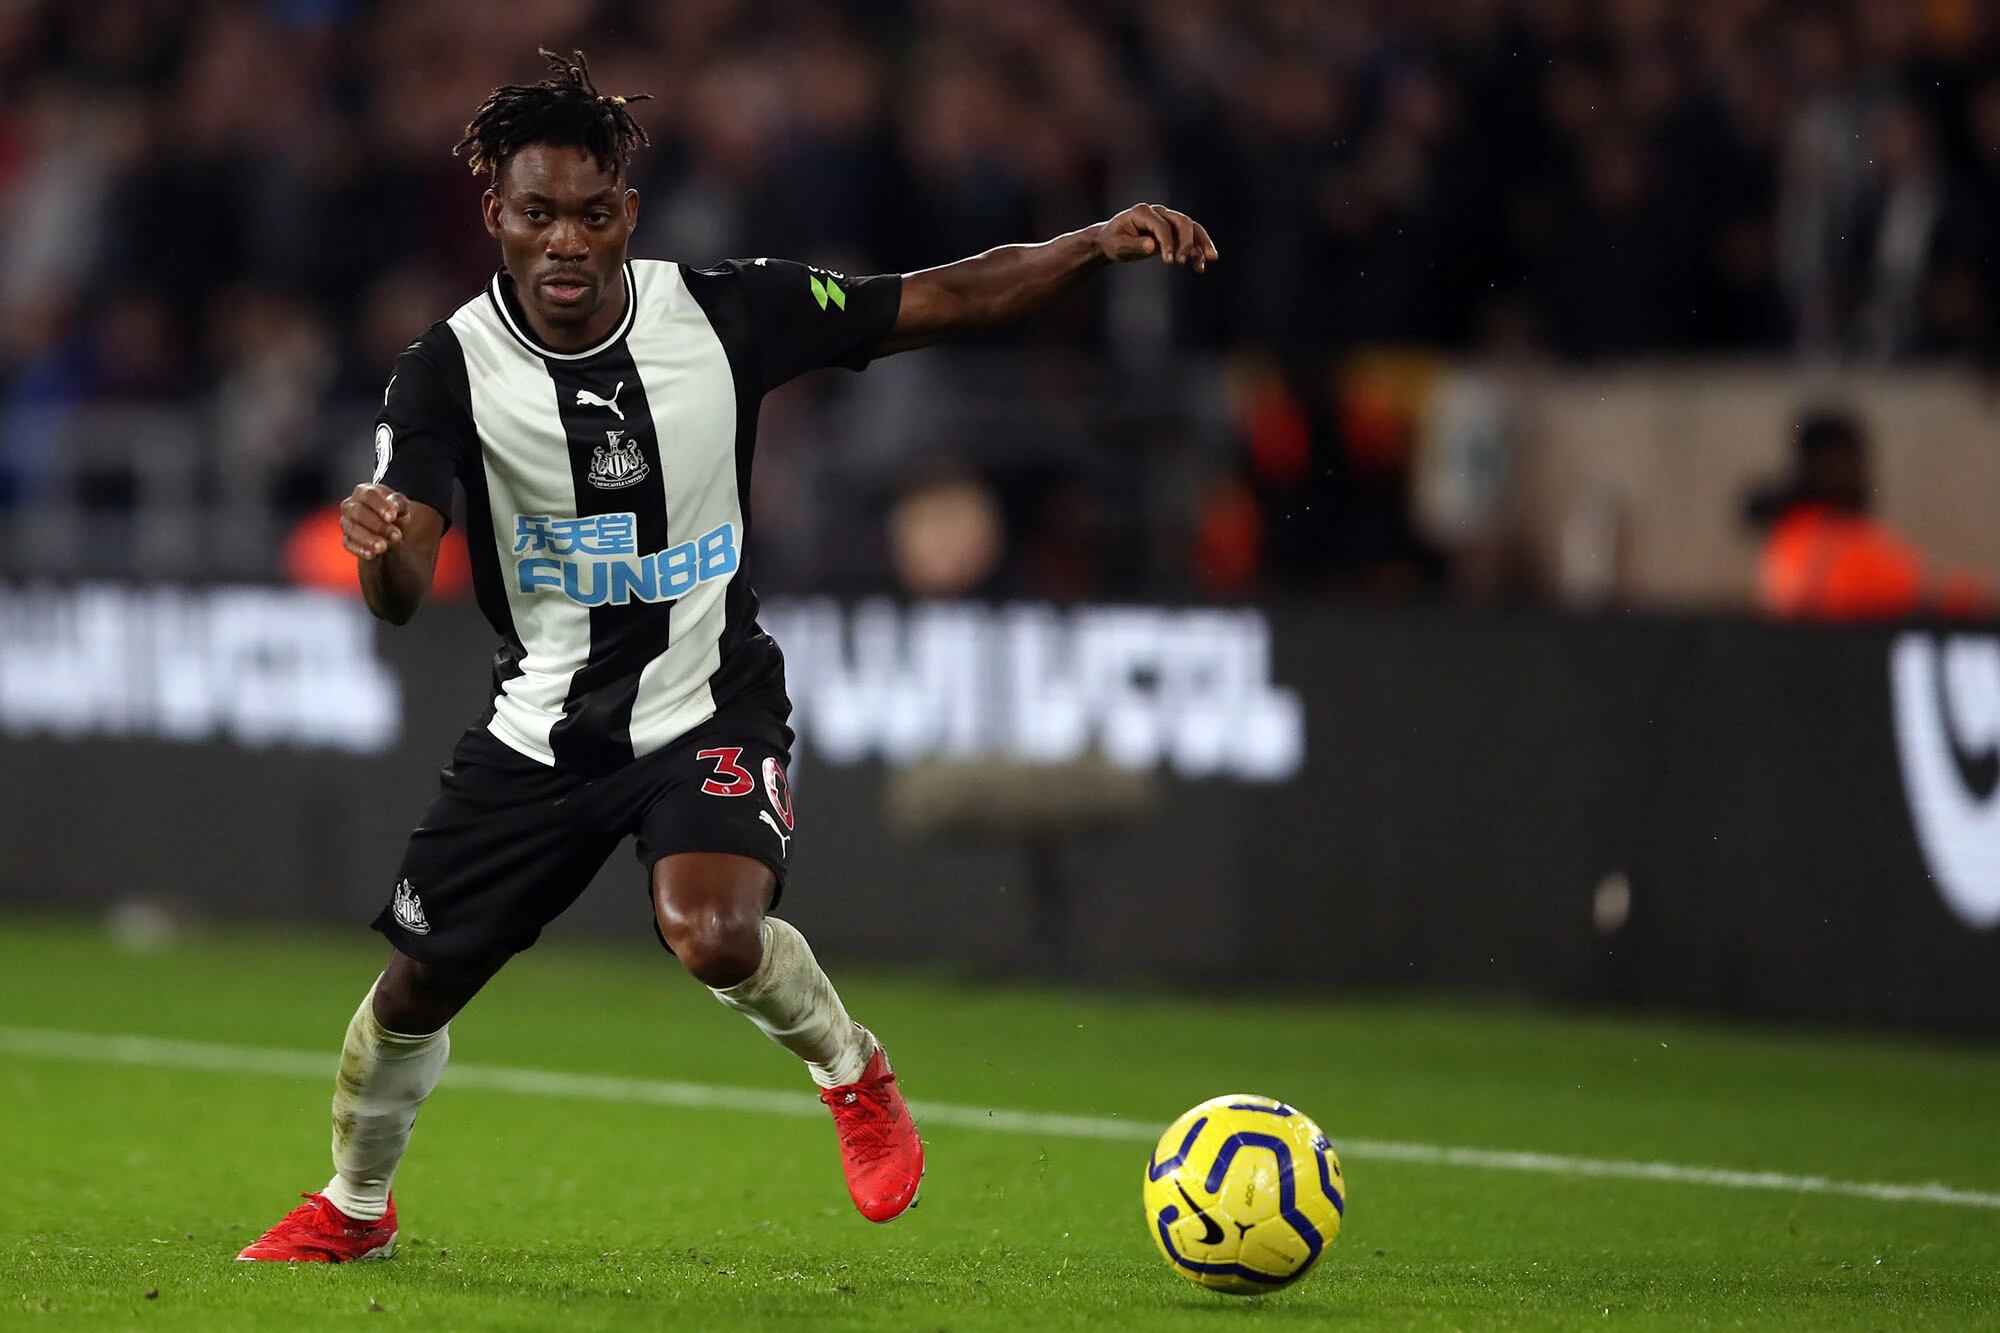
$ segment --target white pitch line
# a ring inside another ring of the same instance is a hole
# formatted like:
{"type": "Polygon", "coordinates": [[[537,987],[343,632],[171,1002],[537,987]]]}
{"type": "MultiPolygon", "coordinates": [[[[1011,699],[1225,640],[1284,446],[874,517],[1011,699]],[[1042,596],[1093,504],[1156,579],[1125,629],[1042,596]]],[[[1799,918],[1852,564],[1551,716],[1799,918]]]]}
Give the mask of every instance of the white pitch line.
{"type": "MultiPolygon", "coordinates": [[[[1349,1161],[1388,1161],[1487,1170],[1673,1183],[1733,1189],[1860,1198],[1878,1202],[1919,1203],[2000,1211],[2000,1193],[1960,1189],[1936,1182],[1913,1184],[1846,1180],[1838,1178],[1380,1140],[1346,1138],[1335,1144],[1349,1161]]],[[[0,1054],[27,1058],[326,1080],[337,1062],[335,1055],[142,1036],[94,1034],[0,1026],[0,1054]]],[[[826,1111],[812,1094],[674,1081],[459,1063],[449,1066],[443,1081],[451,1087],[536,1096],[818,1118],[826,1111]]],[[[920,1102],[911,1109],[925,1125],[1135,1143],[1152,1143],[1158,1131],[1121,1118],[920,1102]]]]}

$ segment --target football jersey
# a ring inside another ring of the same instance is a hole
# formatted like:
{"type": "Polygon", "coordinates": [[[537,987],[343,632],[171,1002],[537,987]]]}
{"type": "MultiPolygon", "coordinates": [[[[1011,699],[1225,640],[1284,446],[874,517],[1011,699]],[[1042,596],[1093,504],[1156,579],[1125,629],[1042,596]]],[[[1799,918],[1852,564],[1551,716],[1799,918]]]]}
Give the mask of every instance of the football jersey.
{"type": "Polygon", "coordinates": [[[597,346],[578,352],[551,351],[533,336],[505,272],[399,356],[375,426],[376,480],[449,516],[454,481],[463,489],[475,595],[502,642],[496,654],[489,731],[508,746],[544,764],[603,773],[668,744],[733,700],[766,689],[783,708],[783,663],[778,647],[759,627],[751,577],[749,482],[760,401],[767,391],[817,366],[864,367],[897,319],[901,282],[896,275],[854,278],[788,261],[757,259],[702,269],[644,259],[625,264],[626,309],[620,324],[597,346]]]}

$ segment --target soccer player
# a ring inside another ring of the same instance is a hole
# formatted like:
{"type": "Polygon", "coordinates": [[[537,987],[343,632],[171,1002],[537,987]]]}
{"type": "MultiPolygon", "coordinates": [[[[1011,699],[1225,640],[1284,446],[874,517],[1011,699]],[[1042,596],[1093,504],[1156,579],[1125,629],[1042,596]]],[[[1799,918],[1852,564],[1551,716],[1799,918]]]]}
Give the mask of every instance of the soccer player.
{"type": "Polygon", "coordinates": [[[459,147],[488,182],[481,206],[503,264],[486,288],[399,355],[375,427],[375,475],[342,503],[342,534],[373,614],[405,624],[429,591],[455,483],[463,489],[476,600],[500,637],[489,710],[460,740],[407,846],[388,902],[373,923],[394,948],[346,1030],[332,1104],[334,1178],[239,1255],[242,1260],[339,1261],[390,1257],[398,1235],[391,1185],[418,1111],[446,1066],[449,1022],[495,972],[573,902],[625,835],[635,836],[662,942],[718,999],[804,1061],[833,1117],[851,1198],[868,1220],[890,1221],[914,1203],[924,1168],[922,1144],[877,1037],[851,1017],[799,931],[770,913],[784,889],[796,824],[786,770],[792,736],[779,647],[758,627],[750,574],[748,480],[762,395],[817,366],[848,366],[1035,312],[1109,263],[1154,258],[1200,271],[1218,255],[1206,231],[1182,213],[1148,204],[1039,245],[1005,247],[930,271],[857,278],[784,260],[729,261],[708,269],[626,257],[640,201],[625,179],[630,154],[648,141],[623,98],[598,93],[582,57],[546,53],[554,72],[541,83],[497,88],[477,110],[459,147]]]}

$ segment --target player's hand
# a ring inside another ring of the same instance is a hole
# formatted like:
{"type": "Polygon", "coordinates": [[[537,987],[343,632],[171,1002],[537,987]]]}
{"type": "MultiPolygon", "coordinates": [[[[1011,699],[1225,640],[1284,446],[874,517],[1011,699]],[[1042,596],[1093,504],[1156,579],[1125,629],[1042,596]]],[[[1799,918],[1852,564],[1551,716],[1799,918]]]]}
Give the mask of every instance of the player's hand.
{"type": "Polygon", "coordinates": [[[1157,204],[1137,204],[1098,226],[1097,243],[1104,254],[1114,262],[1128,262],[1157,256],[1166,263],[1192,267],[1197,272],[1205,271],[1206,264],[1219,258],[1215,245],[1203,226],[1184,213],[1157,204]]]}
{"type": "Polygon", "coordinates": [[[341,530],[345,549],[363,562],[375,560],[403,540],[403,522],[410,514],[410,503],[404,495],[378,483],[356,485],[352,494],[341,502],[341,530]]]}

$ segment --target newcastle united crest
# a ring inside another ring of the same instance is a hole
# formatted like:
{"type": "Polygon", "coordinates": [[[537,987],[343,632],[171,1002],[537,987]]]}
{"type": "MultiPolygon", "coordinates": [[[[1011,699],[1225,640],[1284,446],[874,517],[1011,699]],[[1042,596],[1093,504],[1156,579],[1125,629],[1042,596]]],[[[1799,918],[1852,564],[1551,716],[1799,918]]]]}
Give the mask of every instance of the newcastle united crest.
{"type": "Polygon", "coordinates": [[[649,474],[650,469],[636,441],[621,441],[624,430],[607,430],[607,441],[595,448],[587,475],[591,484],[602,489],[619,489],[636,484],[649,474]]]}

